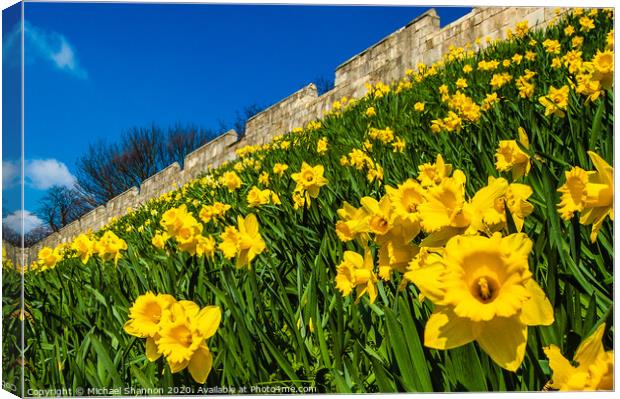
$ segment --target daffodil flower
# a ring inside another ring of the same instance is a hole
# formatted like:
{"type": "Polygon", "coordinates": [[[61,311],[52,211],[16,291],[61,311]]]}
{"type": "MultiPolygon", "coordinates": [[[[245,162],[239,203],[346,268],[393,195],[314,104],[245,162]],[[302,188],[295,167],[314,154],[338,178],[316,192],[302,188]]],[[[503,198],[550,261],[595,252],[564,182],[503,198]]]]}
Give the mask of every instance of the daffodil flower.
{"type": "Polygon", "coordinates": [[[613,390],[614,351],[605,351],[602,343],[605,327],[605,322],[597,327],[594,333],[581,342],[575,353],[572,363],[562,355],[560,349],[553,344],[543,349],[549,361],[549,366],[553,372],[552,379],[547,385],[549,388],[566,391],[613,390]]]}
{"type": "Polygon", "coordinates": [[[497,232],[490,238],[479,236],[455,236],[446,245],[440,260],[413,270],[406,277],[414,282],[424,296],[434,303],[435,308],[425,327],[424,343],[427,347],[444,350],[461,346],[474,341],[501,367],[514,372],[521,364],[525,354],[528,326],[549,325],[554,321],[553,309],[544,292],[533,278],[528,266],[528,258],[533,242],[524,234],[519,233],[503,237],[497,232]]]}

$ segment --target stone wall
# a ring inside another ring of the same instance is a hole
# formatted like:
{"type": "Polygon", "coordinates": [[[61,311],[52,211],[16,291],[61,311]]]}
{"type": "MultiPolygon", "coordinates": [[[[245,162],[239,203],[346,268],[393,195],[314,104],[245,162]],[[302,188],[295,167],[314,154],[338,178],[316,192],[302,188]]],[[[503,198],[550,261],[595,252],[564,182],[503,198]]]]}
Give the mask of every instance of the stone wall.
{"type": "Polygon", "coordinates": [[[542,28],[557,15],[553,8],[503,7],[476,7],[469,13],[440,29],[440,21],[434,9],[429,10],[387,37],[341,64],[335,71],[335,88],[318,97],[316,86],[312,83],[256,115],[247,121],[245,136],[239,139],[235,131],[231,130],[187,155],[182,168],[177,162],[145,180],[139,188],[134,187],[94,210],[30,248],[29,261],[35,260],[37,251],[44,246],[54,246],[61,242],[69,242],[81,232],[100,229],[110,218],[122,216],[130,208],[134,208],[145,202],[181,185],[209,169],[235,157],[235,149],[245,146],[268,143],[275,135],[283,134],[320,117],[329,109],[334,101],[343,97],[356,98],[362,97],[366,91],[365,83],[389,82],[402,78],[408,68],[414,69],[418,63],[431,64],[438,60],[453,46],[464,46],[468,43],[473,44],[476,38],[481,38],[480,44],[472,47],[476,51],[487,45],[486,37],[492,40],[505,38],[507,30],[522,20],[527,20],[531,28],[542,28]]]}

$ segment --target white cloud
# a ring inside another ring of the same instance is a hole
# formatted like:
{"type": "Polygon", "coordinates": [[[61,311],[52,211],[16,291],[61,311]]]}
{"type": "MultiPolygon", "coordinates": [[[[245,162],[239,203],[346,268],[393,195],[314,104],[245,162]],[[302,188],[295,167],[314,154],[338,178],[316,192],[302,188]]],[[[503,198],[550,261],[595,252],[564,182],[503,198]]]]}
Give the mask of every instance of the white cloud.
{"type": "Polygon", "coordinates": [[[18,162],[14,161],[2,161],[2,191],[10,188],[17,184],[19,175],[19,166],[18,162]]]}
{"type": "Polygon", "coordinates": [[[71,187],[75,184],[76,179],[70,172],[65,164],[55,159],[37,159],[26,161],[25,170],[25,180],[27,185],[33,188],[41,190],[45,190],[55,185],[71,187]]]}
{"type": "Polygon", "coordinates": [[[60,50],[56,53],[52,54],[51,56],[54,61],[59,68],[67,68],[72,70],[75,69],[75,60],[74,53],[72,49],[66,42],[62,42],[60,50]]]}
{"type": "Polygon", "coordinates": [[[33,214],[29,211],[25,210],[24,211],[18,210],[8,215],[2,219],[3,226],[16,232],[21,232],[22,220],[23,217],[24,229],[24,234],[28,233],[35,228],[43,225],[44,223],[42,219],[33,214]]]}
{"type": "MultiPolygon", "coordinates": [[[[41,59],[50,62],[57,68],[73,75],[76,77],[84,79],[88,77],[87,72],[80,65],[73,46],[69,42],[64,35],[54,31],[45,30],[25,21],[24,28],[25,62],[29,64],[41,59]]],[[[13,30],[6,37],[3,44],[3,59],[14,60],[14,65],[19,66],[21,33],[20,24],[17,24],[13,30]]]]}

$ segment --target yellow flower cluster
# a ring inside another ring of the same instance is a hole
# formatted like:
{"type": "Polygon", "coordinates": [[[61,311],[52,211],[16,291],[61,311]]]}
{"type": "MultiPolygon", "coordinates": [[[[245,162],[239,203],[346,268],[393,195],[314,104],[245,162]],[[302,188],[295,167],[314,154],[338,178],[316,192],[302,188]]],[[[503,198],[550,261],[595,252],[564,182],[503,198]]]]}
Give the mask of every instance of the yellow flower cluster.
{"type": "Polygon", "coordinates": [[[494,89],[498,89],[502,87],[508,83],[512,80],[512,76],[508,73],[505,72],[503,73],[494,74],[490,82],[490,86],[494,89]]]}
{"type": "Polygon", "coordinates": [[[210,221],[219,219],[223,218],[226,214],[231,208],[231,205],[227,204],[217,201],[210,205],[204,205],[201,209],[199,215],[200,219],[205,223],[209,223],[210,221]]]}
{"type": "Polygon", "coordinates": [[[260,150],[261,148],[262,147],[258,146],[247,145],[241,148],[240,148],[235,151],[238,157],[242,158],[246,156],[254,153],[260,150]]]}
{"type": "Polygon", "coordinates": [[[129,310],[128,315],[129,320],[124,325],[125,332],[133,336],[146,339],[145,348],[146,356],[149,361],[156,362],[163,354],[172,373],[176,373],[187,368],[190,374],[195,381],[201,384],[205,383],[213,365],[213,356],[206,342],[210,338],[217,332],[221,319],[221,309],[216,306],[207,306],[201,309],[196,303],[186,300],[177,301],[173,296],[166,294],[155,294],[151,292],[138,296],[129,310]]]}
{"type": "Polygon", "coordinates": [[[159,248],[163,248],[168,238],[174,238],[180,250],[187,252],[192,256],[196,255],[200,256],[205,255],[213,257],[215,250],[215,241],[212,236],[206,237],[202,235],[203,227],[202,223],[198,222],[194,216],[188,211],[186,205],[183,204],[177,208],[172,208],[165,212],[160,220],[160,224],[164,231],[163,233],[158,233],[154,236],[152,241],[153,245],[159,248]]]}
{"type": "MultiPolygon", "coordinates": [[[[365,152],[359,149],[354,149],[347,155],[343,155],[340,160],[340,164],[343,166],[353,166],[357,170],[361,171],[364,170],[367,172],[366,176],[368,181],[372,182],[376,180],[383,181],[383,168],[377,163],[365,152]]],[[[404,141],[401,145],[404,146],[404,141]]],[[[401,144],[397,144],[398,147],[401,144]]]]}
{"type": "Polygon", "coordinates": [[[367,90],[366,96],[368,97],[372,97],[376,99],[380,98],[384,96],[390,92],[390,86],[382,82],[378,82],[374,85],[370,84],[371,83],[366,83],[365,86],[367,90]]]}
{"type": "Polygon", "coordinates": [[[425,346],[446,350],[475,340],[499,365],[509,370],[516,370],[524,358],[528,325],[549,325],[553,320],[553,311],[543,292],[531,276],[527,260],[532,244],[525,234],[518,233],[502,237],[500,232],[507,229],[507,212],[511,217],[518,232],[522,230],[525,217],[533,211],[533,207],[527,200],[533,190],[525,184],[509,183],[504,179],[489,177],[488,185],[482,188],[468,201],[465,196],[465,176],[461,170],[455,170],[438,155],[435,163],[420,165],[417,179],[409,179],[396,187],[386,186],[386,194],[378,201],[370,197],[361,197],[359,209],[346,202],[338,211],[339,219],[335,226],[338,237],[344,242],[355,240],[364,248],[364,256],[352,251],[346,251],[337,269],[336,288],[345,296],[356,290],[356,303],[367,293],[372,304],[376,300],[378,280],[391,281],[394,270],[403,274],[403,283],[414,282],[424,295],[436,305],[435,312],[426,325],[425,346]],[[504,329],[510,329],[501,345],[492,345],[495,335],[504,329]],[[373,259],[371,242],[378,247],[376,268],[373,259]],[[413,242],[422,231],[427,236],[418,244],[413,242]]]}
{"type": "Polygon", "coordinates": [[[61,243],[54,248],[44,247],[38,252],[37,260],[31,264],[31,270],[43,271],[54,268],[61,260],[75,257],[80,258],[85,265],[91,257],[96,255],[101,259],[105,261],[113,260],[116,266],[122,256],[121,251],[127,250],[127,243],[113,232],[108,229],[98,240],[90,234],[81,234],[71,243],[61,243]]]}
{"type": "MultiPolygon", "coordinates": [[[[459,117],[466,121],[471,122],[476,122],[480,117],[480,107],[473,100],[473,99],[464,94],[457,90],[454,95],[449,97],[447,101],[450,108],[456,111],[459,117]]],[[[451,131],[449,125],[444,118],[444,126],[446,130],[451,131]]]]}
{"type": "Polygon", "coordinates": [[[391,143],[395,138],[394,131],[388,127],[384,129],[370,128],[368,134],[369,137],[374,140],[377,140],[385,144],[391,143]]]}
{"type": "Polygon", "coordinates": [[[250,190],[247,195],[247,202],[250,207],[255,207],[268,204],[280,205],[281,203],[278,195],[274,192],[268,189],[262,190],[255,186],[253,186],[250,190]]]}
{"type": "Polygon", "coordinates": [[[233,171],[226,171],[220,178],[220,183],[228,188],[229,192],[233,192],[240,188],[242,184],[242,181],[238,175],[233,171]]]}
{"type": "Polygon", "coordinates": [[[600,49],[590,62],[576,63],[573,69],[577,70],[575,78],[577,85],[575,91],[580,94],[587,96],[589,101],[594,101],[606,90],[611,88],[613,83],[614,65],[614,52],[610,50],[600,51],[600,49]]]}
{"type": "Polygon", "coordinates": [[[481,60],[483,61],[479,61],[477,69],[481,71],[492,71],[496,70],[499,66],[499,61],[495,60],[481,60]]]}
{"type": "Polygon", "coordinates": [[[517,78],[515,84],[519,91],[519,96],[522,98],[530,98],[533,96],[535,88],[535,84],[531,82],[532,79],[537,73],[526,69],[523,75],[517,78]]]}

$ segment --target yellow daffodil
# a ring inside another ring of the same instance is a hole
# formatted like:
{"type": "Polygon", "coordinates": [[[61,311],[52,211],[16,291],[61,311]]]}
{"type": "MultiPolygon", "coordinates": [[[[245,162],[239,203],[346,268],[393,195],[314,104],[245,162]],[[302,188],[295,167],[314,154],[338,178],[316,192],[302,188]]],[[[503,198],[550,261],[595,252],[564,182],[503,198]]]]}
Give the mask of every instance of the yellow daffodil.
{"type": "Polygon", "coordinates": [[[551,388],[562,391],[614,390],[614,351],[605,351],[602,342],[606,324],[604,323],[597,327],[593,334],[583,340],[577,349],[572,362],[565,358],[558,347],[553,344],[543,349],[549,361],[549,366],[552,371],[552,380],[546,385],[551,388]]]}
{"type": "Polygon", "coordinates": [[[526,20],[519,22],[515,25],[515,32],[517,36],[517,37],[522,38],[526,36],[528,34],[529,30],[529,22],[526,20]]]}
{"type": "Polygon", "coordinates": [[[222,218],[227,212],[227,211],[231,209],[231,205],[216,201],[211,205],[207,205],[203,206],[199,214],[200,219],[205,223],[207,223],[212,220],[218,218],[222,218]]]}
{"type": "Polygon", "coordinates": [[[226,171],[220,178],[220,180],[221,184],[222,184],[228,188],[229,192],[233,192],[239,188],[241,187],[242,182],[240,178],[235,172],[231,171],[226,171]]]}
{"type": "Polygon", "coordinates": [[[248,204],[251,207],[255,207],[267,204],[273,204],[277,205],[281,203],[279,198],[277,194],[271,190],[267,189],[262,190],[255,186],[248,192],[247,198],[248,204]]]}
{"type": "Polygon", "coordinates": [[[425,327],[424,343],[427,347],[444,350],[461,346],[474,341],[501,367],[515,372],[523,361],[527,340],[527,326],[550,325],[554,320],[553,309],[544,292],[533,278],[528,266],[528,258],[533,242],[524,234],[519,233],[503,237],[498,232],[490,238],[479,236],[456,236],[448,241],[440,261],[414,270],[408,276],[426,297],[435,304],[435,308],[425,327]]]}
{"type": "MultiPolygon", "coordinates": [[[[384,129],[370,128],[369,133],[368,133],[370,138],[381,141],[383,143],[389,143],[393,141],[395,137],[393,130],[388,127],[384,129]]],[[[373,147],[369,148],[370,149],[373,147]]]]}
{"type": "Polygon", "coordinates": [[[322,138],[318,140],[316,149],[317,153],[321,155],[327,152],[328,146],[328,140],[326,137],[322,137],[322,138]]]}
{"type": "Polygon", "coordinates": [[[607,89],[611,88],[613,84],[614,64],[614,54],[612,50],[600,51],[599,49],[592,60],[592,64],[594,71],[592,79],[600,82],[602,89],[607,89]]]}
{"type": "Polygon", "coordinates": [[[593,151],[587,152],[597,171],[587,172],[579,167],[575,167],[565,173],[567,182],[558,189],[561,194],[561,200],[557,207],[562,219],[569,220],[575,212],[581,212],[580,223],[584,225],[593,225],[590,237],[591,241],[595,242],[599,231],[605,218],[609,216],[612,221],[614,215],[613,202],[614,186],[613,177],[613,168],[601,157],[593,151]]]}
{"type": "Polygon", "coordinates": [[[550,87],[549,92],[546,96],[541,96],[539,99],[540,104],[545,107],[545,116],[553,114],[559,117],[564,117],[568,104],[569,87],[566,85],[558,89],[552,86],[550,87]]]}
{"type": "Polygon", "coordinates": [[[343,260],[337,269],[336,282],[336,288],[345,296],[349,296],[355,287],[356,291],[356,304],[360,300],[363,295],[367,293],[370,299],[370,303],[374,303],[377,296],[377,291],[376,284],[377,278],[374,270],[373,259],[369,250],[367,250],[364,256],[352,251],[345,251],[343,260]]]}
{"type": "Polygon", "coordinates": [[[221,319],[221,309],[216,306],[208,306],[199,310],[198,306],[188,307],[178,303],[171,304],[169,318],[163,322],[156,343],[160,352],[165,356],[173,374],[187,368],[194,380],[201,384],[205,382],[211,369],[213,360],[212,355],[205,341],[216,333],[221,319]]]}
{"type": "Polygon", "coordinates": [[[482,217],[483,228],[479,231],[488,231],[495,232],[507,227],[506,210],[509,211],[515,225],[517,232],[521,232],[523,227],[525,217],[531,214],[533,210],[533,205],[526,201],[533,192],[530,186],[523,184],[513,183],[508,185],[504,179],[489,177],[489,182],[488,187],[492,186],[497,182],[501,182],[502,186],[495,196],[484,207],[477,209],[482,217]]]}
{"type": "Polygon", "coordinates": [[[550,54],[559,54],[561,51],[561,46],[558,40],[548,39],[547,39],[542,43],[545,48],[546,52],[550,54]]]}
{"type": "Polygon", "coordinates": [[[163,249],[165,246],[165,244],[170,237],[168,233],[164,232],[158,232],[153,236],[152,241],[152,245],[156,247],[156,248],[163,249]]]}
{"type": "Polygon", "coordinates": [[[437,154],[436,160],[434,164],[428,163],[423,164],[418,167],[419,174],[418,177],[418,181],[420,182],[421,186],[425,188],[430,186],[437,185],[446,177],[450,175],[452,171],[452,164],[446,164],[441,154],[437,154]]]}
{"type": "MultiPolygon", "coordinates": [[[[496,169],[501,172],[510,170],[512,173],[512,178],[515,180],[523,176],[527,176],[531,167],[529,156],[519,147],[516,140],[501,140],[495,155],[496,159],[496,169]]],[[[520,127],[518,130],[519,134],[519,141],[524,148],[529,148],[529,141],[524,129],[520,127]]]]}
{"type": "Polygon", "coordinates": [[[400,184],[395,188],[388,186],[385,187],[393,209],[394,216],[403,220],[409,221],[411,223],[419,223],[419,215],[418,208],[420,204],[424,202],[424,190],[420,183],[413,179],[407,179],[404,183],[400,184]]]}
{"type": "Polygon", "coordinates": [[[392,272],[395,270],[401,273],[405,272],[407,266],[411,260],[419,251],[418,247],[409,243],[411,241],[407,238],[413,235],[409,232],[404,232],[408,226],[402,224],[398,224],[392,228],[388,234],[380,238],[380,245],[378,253],[378,274],[381,279],[387,281],[391,280],[392,272]]]}
{"type": "Polygon", "coordinates": [[[85,234],[81,234],[77,237],[76,237],[70,247],[77,252],[77,255],[81,260],[85,265],[93,254],[95,249],[95,241],[91,240],[89,236],[85,234]]]}
{"type": "Polygon", "coordinates": [[[426,191],[424,201],[418,207],[419,213],[424,231],[430,233],[435,232],[444,227],[452,227],[463,228],[468,226],[470,221],[464,211],[466,202],[465,197],[465,175],[458,169],[452,177],[446,177],[442,179],[438,185],[431,187],[426,191]]]}
{"type": "Polygon", "coordinates": [[[126,242],[111,231],[106,231],[96,244],[96,247],[99,257],[104,260],[114,260],[116,266],[121,257],[121,250],[127,250],[128,247],[126,242]]]}
{"type": "Polygon", "coordinates": [[[317,198],[321,187],[327,184],[328,180],[323,176],[324,168],[322,165],[311,166],[304,162],[303,161],[300,172],[290,175],[297,185],[295,191],[303,191],[308,194],[312,198],[317,198]]]}
{"type": "Polygon", "coordinates": [[[402,153],[404,150],[406,146],[406,143],[404,139],[400,137],[396,137],[394,141],[394,142],[391,143],[392,149],[393,147],[393,152],[398,152],[402,153]]]}
{"type": "Polygon", "coordinates": [[[384,196],[380,201],[375,200],[374,198],[368,197],[361,198],[360,202],[364,210],[369,216],[368,222],[369,232],[379,235],[383,235],[387,233],[391,227],[392,220],[391,213],[392,209],[390,200],[388,196],[384,196]]]}
{"type": "Polygon", "coordinates": [[[249,214],[244,219],[241,215],[237,217],[237,228],[230,226],[226,227],[224,232],[221,236],[222,240],[218,247],[223,253],[226,258],[231,258],[237,255],[236,266],[238,268],[245,266],[251,267],[251,262],[256,256],[264,251],[266,246],[260,234],[258,220],[254,214],[249,214]]]}
{"type": "Polygon", "coordinates": [[[586,16],[584,16],[579,19],[580,29],[583,32],[588,32],[593,29],[595,28],[595,26],[594,21],[590,18],[586,16]]]}
{"type": "Polygon", "coordinates": [[[336,224],[335,229],[340,241],[347,242],[359,237],[364,245],[368,239],[369,225],[370,216],[364,208],[365,207],[356,208],[347,202],[344,202],[343,207],[337,210],[337,213],[340,219],[336,224]]]}
{"type": "Polygon", "coordinates": [[[269,172],[264,172],[260,174],[258,180],[259,184],[261,184],[265,186],[268,186],[270,182],[269,172]]]}
{"type": "Polygon", "coordinates": [[[288,169],[288,165],[280,163],[276,163],[273,167],[273,173],[278,174],[276,175],[282,176],[287,169],[288,169]]]}
{"type": "Polygon", "coordinates": [[[159,337],[160,322],[165,318],[165,311],[176,301],[171,295],[161,294],[156,295],[149,291],[137,298],[129,310],[129,319],[124,326],[124,330],[129,334],[141,338],[146,338],[146,355],[149,361],[155,361],[161,356],[154,341],[159,337]]]}
{"type": "Polygon", "coordinates": [[[512,80],[512,76],[510,74],[506,73],[503,73],[499,74],[494,74],[490,82],[491,87],[495,89],[499,89],[512,80]]]}
{"type": "Polygon", "coordinates": [[[38,253],[38,262],[39,270],[43,271],[49,269],[54,268],[56,265],[62,258],[58,250],[53,249],[49,247],[43,247],[38,253]]]}
{"type": "Polygon", "coordinates": [[[464,88],[468,87],[467,80],[463,78],[458,78],[456,82],[456,87],[459,88],[464,88]]]}

